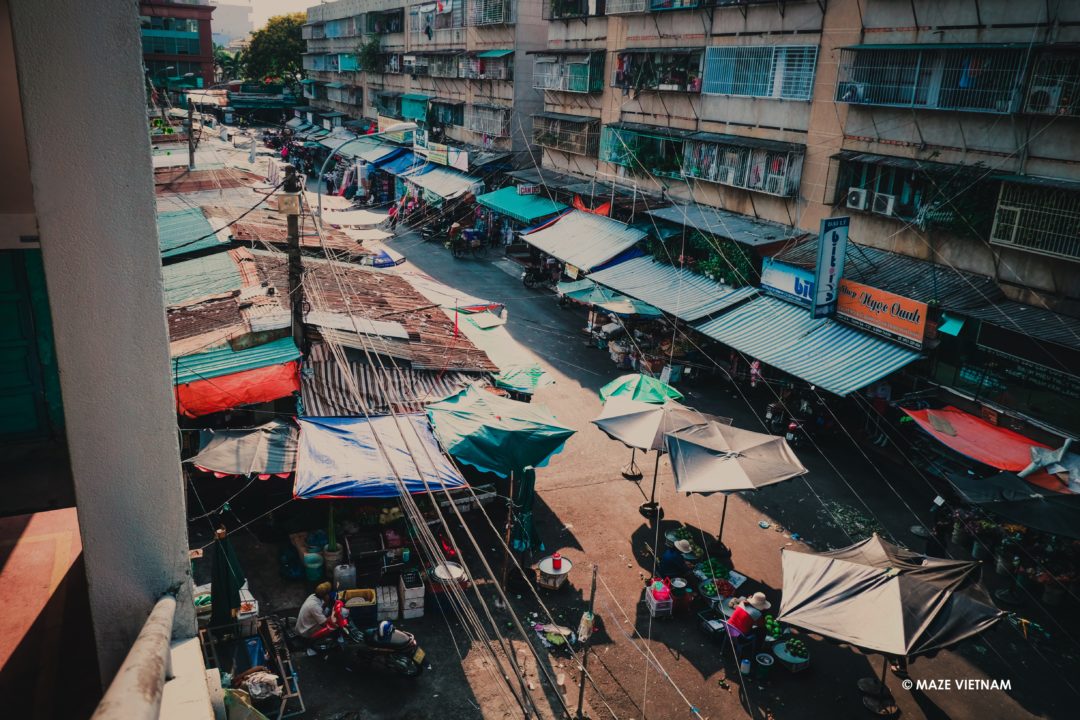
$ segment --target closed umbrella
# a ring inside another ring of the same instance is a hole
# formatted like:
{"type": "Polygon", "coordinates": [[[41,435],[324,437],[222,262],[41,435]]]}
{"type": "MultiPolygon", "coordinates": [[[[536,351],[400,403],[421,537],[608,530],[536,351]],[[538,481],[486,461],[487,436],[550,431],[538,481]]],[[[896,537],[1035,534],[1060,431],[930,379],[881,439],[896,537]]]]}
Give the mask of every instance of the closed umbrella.
{"type": "Polygon", "coordinates": [[[613,397],[605,403],[601,416],[591,421],[610,437],[632,448],[646,451],[653,450],[657,452],[650,500],[638,509],[647,517],[662,517],[662,511],[655,499],[659,460],[666,447],[665,434],[712,421],[720,422],[731,421],[698,412],[671,399],[661,405],[655,405],[623,397],[613,397]]]}
{"type": "Polygon", "coordinates": [[[526,468],[521,474],[521,481],[518,485],[513,500],[514,506],[511,547],[516,551],[524,553],[541,544],[535,528],[533,512],[536,478],[534,468],[526,468]]]}
{"type": "Polygon", "coordinates": [[[718,539],[721,544],[729,493],[756,489],[806,474],[806,470],[784,438],[738,428],[728,424],[710,422],[667,434],[666,442],[672,465],[676,489],[680,492],[707,494],[724,492],[724,503],[718,539]]]}
{"type": "Polygon", "coordinates": [[[886,690],[884,682],[888,656],[905,659],[920,654],[933,653],[985,631],[1004,616],[975,585],[980,563],[933,558],[901,549],[875,536],[847,548],[819,554],[782,550],[783,596],[777,620],[886,656],[880,683],[863,681],[859,687],[876,692],[878,698],[866,698],[867,707],[879,712],[885,709],[886,690]]]}
{"type": "Polygon", "coordinates": [[[234,549],[223,528],[217,530],[212,558],[211,577],[211,617],[210,626],[214,628],[229,628],[236,623],[240,605],[240,591],[245,582],[245,578],[234,549]]]}
{"type": "MultiPolygon", "coordinates": [[[[680,400],[684,397],[681,392],[656,378],[638,373],[622,375],[600,389],[599,394],[604,403],[612,397],[622,397],[653,404],[662,404],[669,400],[680,400]]],[[[632,448],[631,462],[621,471],[625,478],[636,480],[642,478],[642,473],[637,467],[635,461],[636,448],[632,448]]]]}

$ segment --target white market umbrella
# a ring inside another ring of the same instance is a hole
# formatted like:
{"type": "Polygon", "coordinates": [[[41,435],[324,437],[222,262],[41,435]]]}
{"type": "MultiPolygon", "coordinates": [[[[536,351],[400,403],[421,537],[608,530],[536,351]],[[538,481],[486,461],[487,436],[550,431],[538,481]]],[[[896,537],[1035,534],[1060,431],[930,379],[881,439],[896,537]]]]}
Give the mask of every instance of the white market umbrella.
{"type": "Polygon", "coordinates": [[[748,430],[716,422],[710,422],[665,434],[666,447],[671,459],[676,490],[680,492],[706,494],[724,492],[724,505],[718,542],[722,542],[722,537],[728,494],[744,490],[753,490],[805,474],[807,470],[799,460],[784,438],[748,430]]]}
{"type": "Polygon", "coordinates": [[[607,435],[634,449],[657,451],[650,501],[642,506],[642,514],[659,514],[659,508],[655,501],[655,497],[659,460],[666,447],[665,434],[712,422],[722,423],[731,421],[699,412],[673,400],[657,405],[616,396],[608,399],[600,416],[591,421],[607,435]]]}

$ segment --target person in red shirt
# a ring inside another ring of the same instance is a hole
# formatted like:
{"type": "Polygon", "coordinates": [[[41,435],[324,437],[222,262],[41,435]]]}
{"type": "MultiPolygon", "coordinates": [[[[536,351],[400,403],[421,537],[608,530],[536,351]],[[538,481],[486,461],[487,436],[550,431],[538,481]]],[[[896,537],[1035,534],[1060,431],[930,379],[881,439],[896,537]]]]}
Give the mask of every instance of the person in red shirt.
{"type": "Polygon", "coordinates": [[[745,636],[756,639],[758,629],[762,626],[764,612],[772,607],[767,600],[764,592],[758,592],[748,598],[744,598],[737,606],[727,622],[745,636]]]}

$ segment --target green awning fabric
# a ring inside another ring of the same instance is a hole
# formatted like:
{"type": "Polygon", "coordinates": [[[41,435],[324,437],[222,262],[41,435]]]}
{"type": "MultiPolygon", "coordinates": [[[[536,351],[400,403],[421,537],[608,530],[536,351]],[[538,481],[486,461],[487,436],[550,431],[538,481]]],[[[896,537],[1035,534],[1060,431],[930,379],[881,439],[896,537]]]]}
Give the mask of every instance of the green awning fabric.
{"type": "Polygon", "coordinates": [[[429,100],[429,96],[422,94],[408,93],[401,96],[402,100],[414,101],[419,102],[426,102],[429,100]]]}
{"type": "Polygon", "coordinates": [[[436,437],[444,450],[459,462],[505,477],[529,467],[540,467],[546,465],[551,456],[561,451],[565,442],[575,431],[560,424],[545,406],[502,398],[472,384],[456,395],[428,406],[427,414],[436,437]]]}
{"type": "Polygon", "coordinates": [[[326,84],[327,88],[339,89],[344,88],[349,86],[346,83],[338,82],[330,82],[326,84]]]}
{"type": "Polygon", "coordinates": [[[594,306],[606,312],[621,316],[659,317],[663,314],[660,310],[644,302],[636,300],[611,289],[598,285],[590,279],[586,278],[578,281],[558,284],[557,292],[574,301],[588,305],[594,306]]]}
{"type": "Polygon", "coordinates": [[[520,365],[506,366],[499,374],[494,376],[496,387],[523,393],[532,394],[539,388],[555,383],[546,372],[536,363],[528,365],[520,365]]]}
{"type": "Polygon", "coordinates": [[[477,197],[477,202],[494,211],[524,223],[530,224],[542,218],[555,214],[564,210],[567,206],[559,202],[551,200],[541,195],[519,195],[516,187],[508,187],[477,197]]]}
{"type": "Polygon", "coordinates": [[[173,358],[171,362],[174,385],[181,385],[274,365],[279,365],[297,360],[301,355],[292,338],[283,338],[265,344],[240,350],[233,350],[229,345],[202,353],[173,358]]]}
{"type": "Polygon", "coordinates": [[[964,324],[964,319],[946,314],[943,314],[942,321],[938,328],[938,332],[953,336],[958,336],[964,324]]]}
{"type": "Polygon", "coordinates": [[[316,84],[318,81],[314,79],[306,78],[300,81],[300,83],[304,85],[307,85],[316,84]]]}
{"type": "Polygon", "coordinates": [[[514,53],[514,49],[495,49],[493,50],[488,50],[477,53],[476,57],[481,58],[497,58],[506,56],[514,53]]]}

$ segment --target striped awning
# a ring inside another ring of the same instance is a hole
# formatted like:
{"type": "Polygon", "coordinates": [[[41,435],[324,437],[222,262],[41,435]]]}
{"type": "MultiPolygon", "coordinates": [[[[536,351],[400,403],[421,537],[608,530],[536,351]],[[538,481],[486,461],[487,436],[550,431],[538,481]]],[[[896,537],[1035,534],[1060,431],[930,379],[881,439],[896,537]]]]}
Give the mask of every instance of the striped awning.
{"type": "Polygon", "coordinates": [[[691,322],[716,313],[756,295],[758,291],[752,287],[733,288],[716,282],[688,270],[657,262],[651,257],[646,256],[631,259],[593,273],[589,277],[592,281],[649,304],[681,320],[691,322]]]}
{"type": "Polygon", "coordinates": [[[406,175],[402,176],[407,181],[425,189],[445,199],[449,199],[463,195],[468,192],[477,192],[483,189],[483,179],[467,175],[448,168],[424,166],[420,168],[425,172],[415,171],[406,175]]]}
{"type": "Polygon", "coordinates": [[[392,409],[396,412],[422,412],[427,404],[452,395],[482,377],[476,374],[447,371],[414,370],[385,361],[385,366],[373,366],[365,363],[350,361],[348,371],[343,371],[340,363],[324,344],[313,346],[306,365],[312,372],[302,372],[301,393],[303,414],[309,416],[335,416],[340,417],[365,416],[365,410],[371,414],[386,414],[392,409]],[[363,405],[354,394],[354,383],[363,397],[363,405]],[[345,372],[352,375],[351,382],[345,372]]]}
{"type": "Polygon", "coordinates": [[[827,318],[812,319],[807,308],[791,304],[775,298],[763,296],[696,326],[696,330],[749,356],[840,396],[845,396],[878,380],[905,366],[919,357],[918,352],[827,318]]]}
{"type": "Polygon", "coordinates": [[[600,215],[574,210],[539,229],[521,236],[526,242],[544,252],[587,272],[601,265],[634,246],[647,235],[644,231],[600,215]]]}

